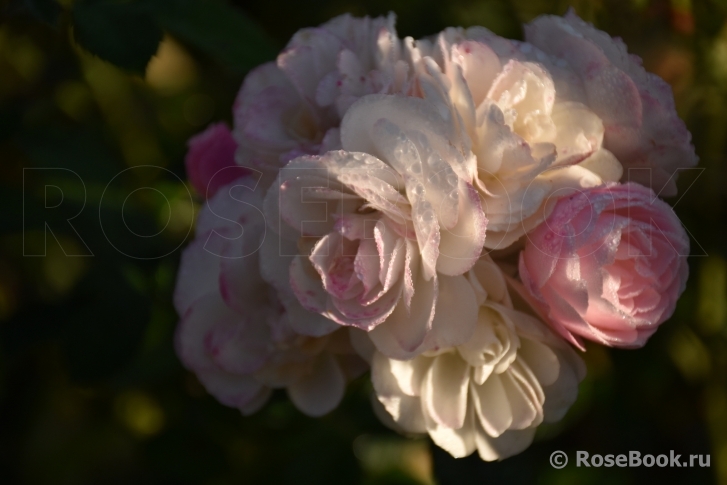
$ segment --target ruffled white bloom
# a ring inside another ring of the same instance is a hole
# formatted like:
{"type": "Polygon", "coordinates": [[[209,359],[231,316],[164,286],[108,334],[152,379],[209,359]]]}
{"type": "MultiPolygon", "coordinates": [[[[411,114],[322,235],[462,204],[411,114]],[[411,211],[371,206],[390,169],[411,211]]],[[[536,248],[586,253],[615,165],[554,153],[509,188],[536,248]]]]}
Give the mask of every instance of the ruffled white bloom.
{"type": "MultiPolygon", "coordinates": [[[[365,370],[365,363],[357,357],[349,342],[348,332],[321,316],[305,311],[293,296],[278,291],[261,277],[261,245],[265,236],[265,225],[260,208],[263,202],[256,193],[237,182],[222,188],[207,204],[198,219],[197,236],[183,254],[175,292],[175,307],[182,318],[176,333],[177,352],[185,366],[194,372],[206,389],[225,405],[239,408],[245,415],[254,412],[265,403],[274,388],[286,388],[294,404],[308,415],[319,416],[333,409],[342,399],[346,381],[365,370]]],[[[275,264],[275,259],[268,255],[267,265],[275,264]]]]}
{"type": "Polygon", "coordinates": [[[618,180],[622,174],[622,167],[613,155],[602,147],[604,128],[602,121],[586,104],[568,99],[567,94],[578,86],[570,86],[574,76],[556,61],[530,45],[499,38],[483,28],[447,29],[427,49],[432,51],[431,57],[423,56],[424,73],[422,81],[432,86],[424,93],[425,97],[447,99],[469,141],[476,158],[473,182],[478,188],[483,199],[483,208],[489,220],[486,247],[504,249],[543,220],[552,209],[556,199],[576,190],[618,180]]]}
{"type": "Polygon", "coordinates": [[[482,459],[489,461],[503,459],[523,451],[531,442],[538,424],[560,420],[576,399],[578,386],[585,373],[584,364],[571,348],[535,318],[513,309],[505,297],[501,304],[492,300],[503,292],[504,282],[491,261],[482,261],[471,272],[480,272],[489,277],[490,295],[483,285],[478,285],[478,296],[485,299],[480,307],[476,328],[472,338],[460,346],[425,352],[408,361],[393,360],[376,351],[372,360],[372,379],[377,397],[401,430],[412,433],[428,433],[435,443],[456,457],[464,457],[477,450],[482,459]]]}
{"type": "Polygon", "coordinates": [[[318,312],[339,323],[367,330],[380,350],[393,357],[405,358],[437,345],[455,345],[465,342],[472,333],[477,315],[475,299],[463,273],[470,269],[480,255],[484,242],[486,223],[476,191],[463,179],[473,158],[452,134],[452,125],[436,104],[414,97],[372,95],[361,99],[350,108],[341,125],[342,151],[334,151],[320,157],[302,157],[294,160],[281,170],[278,180],[269,190],[265,204],[266,219],[272,228],[297,245],[299,253],[290,266],[290,283],[300,302],[308,310],[318,312]]]}

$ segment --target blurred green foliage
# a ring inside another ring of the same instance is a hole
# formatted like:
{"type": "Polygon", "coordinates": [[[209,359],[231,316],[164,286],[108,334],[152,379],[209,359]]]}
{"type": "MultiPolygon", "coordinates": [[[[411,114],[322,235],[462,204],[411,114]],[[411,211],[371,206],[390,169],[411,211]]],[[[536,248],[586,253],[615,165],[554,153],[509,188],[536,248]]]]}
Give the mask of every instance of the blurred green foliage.
{"type": "Polygon", "coordinates": [[[494,0],[374,0],[364,3],[339,0],[266,2],[207,0],[0,0],[0,419],[0,483],[56,484],[239,483],[431,484],[530,483],[546,484],[615,483],[622,485],[652,480],[668,483],[727,483],[727,212],[727,2],[723,0],[598,0],[594,1],[494,0]],[[177,317],[170,303],[180,251],[189,236],[199,201],[184,183],[185,140],[215,119],[231,120],[231,104],[247,70],[274,57],[297,28],[321,23],[340,13],[379,15],[396,11],[400,35],[424,36],[450,25],[483,25],[504,36],[520,38],[521,24],[542,13],[562,14],[569,7],[613,36],[620,36],[645,65],[672,84],[680,113],[687,121],[705,172],[691,171],[680,175],[680,198],[671,201],[692,237],[691,278],[673,318],[640,351],[617,351],[590,345],[585,355],[590,370],[575,406],[561,423],[543,427],[531,449],[501,463],[483,463],[476,456],[457,461],[422,440],[402,438],[379,425],[370,407],[370,385],[365,377],[354,383],[340,409],[321,419],[305,418],[280,393],[257,415],[246,418],[218,404],[179,363],[173,351],[173,333],[177,317]],[[575,450],[594,453],[711,454],[711,468],[576,468],[575,450]],[[547,458],[555,450],[567,451],[572,463],[562,470],[551,469],[547,458]]]}

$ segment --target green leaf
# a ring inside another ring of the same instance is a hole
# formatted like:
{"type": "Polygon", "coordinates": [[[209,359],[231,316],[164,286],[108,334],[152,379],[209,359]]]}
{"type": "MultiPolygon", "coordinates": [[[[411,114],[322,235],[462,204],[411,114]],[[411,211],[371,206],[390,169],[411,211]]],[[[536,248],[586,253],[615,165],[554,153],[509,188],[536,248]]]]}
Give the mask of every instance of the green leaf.
{"type": "Polygon", "coordinates": [[[263,31],[239,9],[235,8],[220,0],[150,0],[148,5],[157,12],[160,24],[167,30],[181,39],[188,42],[223,63],[232,70],[243,73],[261,63],[274,59],[279,49],[263,31]]]}
{"type": "Polygon", "coordinates": [[[87,0],[75,3],[72,11],[74,23],[74,39],[91,53],[120,67],[143,74],[147,64],[156,51],[162,38],[163,32],[154,18],[139,2],[122,2],[108,0],[92,1],[87,0]]]}

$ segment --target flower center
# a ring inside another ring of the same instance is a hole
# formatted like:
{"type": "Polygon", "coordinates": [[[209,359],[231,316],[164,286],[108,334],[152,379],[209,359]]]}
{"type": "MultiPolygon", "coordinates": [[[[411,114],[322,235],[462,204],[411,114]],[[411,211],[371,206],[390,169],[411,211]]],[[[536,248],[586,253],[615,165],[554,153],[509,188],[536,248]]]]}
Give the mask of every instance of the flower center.
{"type": "Polygon", "coordinates": [[[342,256],[335,259],[329,271],[331,282],[336,290],[341,292],[345,291],[349,287],[354,270],[354,256],[342,256]]]}

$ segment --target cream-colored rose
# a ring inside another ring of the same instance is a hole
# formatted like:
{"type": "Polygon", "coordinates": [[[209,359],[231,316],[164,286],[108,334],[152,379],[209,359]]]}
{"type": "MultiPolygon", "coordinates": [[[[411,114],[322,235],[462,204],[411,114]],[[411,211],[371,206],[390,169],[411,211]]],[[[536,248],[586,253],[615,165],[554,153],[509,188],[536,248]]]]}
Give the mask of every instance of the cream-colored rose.
{"type": "Polygon", "coordinates": [[[507,247],[542,221],[552,209],[555,199],[578,190],[617,180],[622,176],[622,166],[609,151],[603,148],[604,127],[600,118],[586,104],[569,98],[570,89],[578,89],[574,75],[564,66],[530,45],[499,38],[485,29],[476,27],[469,29],[447,29],[433,40],[434,47],[420,47],[422,53],[418,75],[424,97],[437,99],[449,104],[452,120],[461,130],[476,158],[471,178],[482,198],[483,209],[489,221],[486,247],[496,249],[507,247]]]}
{"type": "MultiPolygon", "coordinates": [[[[539,424],[560,420],[577,397],[578,385],[585,373],[584,364],[571,348],[538,320],[512,308],[507,297],[502,296],[504,283],[498,269],[489,261],[483,260],[472,271],[488,277],[489,294],[484,286],[479,286],[478,294],[485,299],[480,306],[477,324],[472,338],[462,345],[425,352],[408,361],[393,360],[376,351],[372,359],[372,379],[377,397],[398,427],[409,433],[428,433],[435,443],[456,457],[464,457],[477,450],[482,459],[489,461],[503,459],[518,453],[528,447],[539,424]]],[[[478,281],[478,275],[472,274],[473,280],[478,281]]]]}

